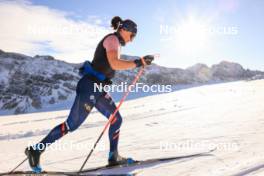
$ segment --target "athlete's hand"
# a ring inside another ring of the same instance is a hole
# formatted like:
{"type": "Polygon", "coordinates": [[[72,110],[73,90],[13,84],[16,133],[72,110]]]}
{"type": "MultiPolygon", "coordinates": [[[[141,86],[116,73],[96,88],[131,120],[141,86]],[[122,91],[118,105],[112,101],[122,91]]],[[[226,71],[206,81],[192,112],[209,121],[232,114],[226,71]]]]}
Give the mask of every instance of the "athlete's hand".
{"type": "Polygon", "coordinates": [[[147,55],[141,58],[142,59],[137,59],[134,61],[137,67],[145,66],[146,65],[150,65],[154,59],[154,55],[147,55]]]}

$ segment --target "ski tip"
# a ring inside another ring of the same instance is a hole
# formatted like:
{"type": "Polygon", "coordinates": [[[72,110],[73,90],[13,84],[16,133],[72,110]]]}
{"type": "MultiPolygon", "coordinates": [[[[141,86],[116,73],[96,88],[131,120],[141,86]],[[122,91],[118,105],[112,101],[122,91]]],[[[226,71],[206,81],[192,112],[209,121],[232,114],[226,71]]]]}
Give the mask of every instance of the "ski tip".
{"type": "Polygon", "coordinates": [[[213,148],[208,151],[209,153],[212,152],[216,151],[217,149],[217,147],[215,147],[213,148]]]}

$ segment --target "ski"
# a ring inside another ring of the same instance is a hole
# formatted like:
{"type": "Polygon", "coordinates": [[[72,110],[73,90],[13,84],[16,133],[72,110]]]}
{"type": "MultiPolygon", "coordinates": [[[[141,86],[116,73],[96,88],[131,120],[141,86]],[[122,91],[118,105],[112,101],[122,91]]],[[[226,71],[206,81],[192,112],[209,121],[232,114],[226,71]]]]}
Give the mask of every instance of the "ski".
{"type": "MultiPolygon", "coordinates": [[[[154,158],[145,160],[137,161],[131,164],[123,164],[111,166],[108,165],[91,168],[82,170],[81,172],[75,171],[70,172],[56,171],[44,171],[36,175],[64,175],[69,176],[80,175],[93,176],[96,174],[88,174],[91,172],[120,168],[130,167],[143,165],[148,164],[152,164],[158,162],[162,162],[178,160],[186,159],[190,159],[198,157],[213,156],[212,152],[213,152],[217,149],[215,148],[213,149],[208,151],[190,154],[186,155],[178,156],[166,157],[154,158]]],[[[0,174],[0,176],[5,175],[32,175],[37,174],[32,171],[14,171],[16,172],[8,173],[4,173],[0,174]]],[[[124,174],[116,175],[118,174],[114,174],[112,175],[121,176],[126,175],[128,174],[124,174]]],[[[107,176],[112,176],[111,175],[111,174],[107,174],[107,176]]],[[[104,175],[106,176],[105,174],[101,174],[102,176],[104,175]]]]}
{"type": "MultiPolygon", "coordinates": [[[[74,176],[78,175],[78,172],[72,171],[74,172],[69,172],[65,171],[67,172],[59,171],[43,171],[40,173],[36,173],[33,171],[15,171],[11,173],[10,172],[8,173],[1,173],[0,176],[11,175],[17,175],[30,176],[41,175],[39,176],[44,175],[42,176],[46,175],[44,176],[51,175],[57,175],[70,176],[74,176]]],[[[95,176],[91,174],[92,175],[86,174],[88,176],[95,176]]]]}
{"type": "Polygon", "coordinates": [[[216,148],[210,150],[209,151],[196,153],[192,154],[185,155],[179,156],[168,157],[154,158],[145,160],[137,161],[131,164],[123,164],[111,166],[108,165],[96,167],[94,168],[84,169],[83,171],[79,172],[79,174],[92,172],[102,170],[112,169],[117,168],[130,167],[139,165],[150,164],[158,162],[163,162],[177,160],[192,158],[198,157],[209,156],[213,156],[213,154],[210,154],[216,150],[216,148]]]}
{"type": "MultiPolygon", "coordinates": [[[[78,173],[78,171],[74,172],[75,171],[71,172],[55,171],[44,171],[40,173],[36,173],[32,171],[15,171],[12,173],[1,173],[0,175],[3,176],[8,176],[13,175],[20,176],[18,175],[25,176],[46,176],[50,175],[59,176],[76,176],[80,175],[91,176],[127,176],[127,174],[94,174],[82,173],[78,173]]],[[[137,174],[129,174],[129,176],[134,176],[137,174]]]]}

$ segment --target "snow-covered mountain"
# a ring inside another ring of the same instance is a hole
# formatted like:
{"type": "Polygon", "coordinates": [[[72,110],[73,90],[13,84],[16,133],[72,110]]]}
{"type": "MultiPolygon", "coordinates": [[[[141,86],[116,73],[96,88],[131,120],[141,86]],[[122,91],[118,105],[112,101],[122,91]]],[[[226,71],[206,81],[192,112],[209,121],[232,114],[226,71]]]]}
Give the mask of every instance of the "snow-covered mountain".
{"type": "MultiPolygon", "coordinates": [[[[53,110],[57,107],[65,107],[66,100],[71,102],[75,94],[75,89],[77,82],[80,78],[78,74],[78,68],[81,64],[72,64],[57,60],[50,56],[38,56],[32,57],[21,54],[5,52],[0,49],[0,91],[1,95],[0,100],[0,114],[16,114],[28,112],[35,112],[40,110],[52,108],[53,110]]],[[[140,82],[150,85],[155,84],[170,85],[202,83],[225,81],[230,81],[257,78],[263,78],[264,72],[245,70],[240,64],[224,61],[219,64],[211,66],[211,68],[203,64],[197,64],[186,69],[172,68],[167,68],[154,64],[146,68],[145,73],[141,79],[140,82]]],[[[117,84],[123,81],[130,82],[138,70],[134,68],[133,70],[123,71],[119,71],[113,82],[117,84]]],[[[123,57],[127,59],[132,59],[127,56],[123,57]]]]}
{"type": "Polygon", "coordinates": [[[79,78],[77,73],[77,69],[74,65],[59,61],[50,56],[39,56],[31,57],[20,54],[12,53],[7,53],[0,50],[0,82],[1,87],[0,91],[1,95],[0,100],[0,107],[2,111],[7,111],[12,112],[16,114],[21,113],[32,111],[40,109],[47,104],[51,105],[61,101],[65,100],[73,94],[74,94],[75,90],[76,83],[79,78]]]}

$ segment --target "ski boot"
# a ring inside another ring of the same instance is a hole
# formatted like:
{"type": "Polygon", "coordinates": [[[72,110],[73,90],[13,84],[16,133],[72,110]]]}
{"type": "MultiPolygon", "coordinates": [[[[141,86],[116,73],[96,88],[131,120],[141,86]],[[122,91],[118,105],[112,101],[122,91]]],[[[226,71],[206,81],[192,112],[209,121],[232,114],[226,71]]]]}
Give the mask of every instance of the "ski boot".
{"type": "Polygon", "coordinates": [[[121,165],[127,165],[135,163],[136,161],[131,158],[126,158],[119,155],[117,151],[113,152],[109,152],[108,165],[108,166],[121,165]]]}
{"type": "Polygon", "coordinates": [[[40,166],[40,157],[41,153],[45,150],[37,150],[39,149],[32,147],[34,146],[29,146],[31,147],[27,147],[25,150],[25,154],[26,154],[28,158],[29,164],[33,172],[38,173],[42,172],[42,168],[40,166]]]}

